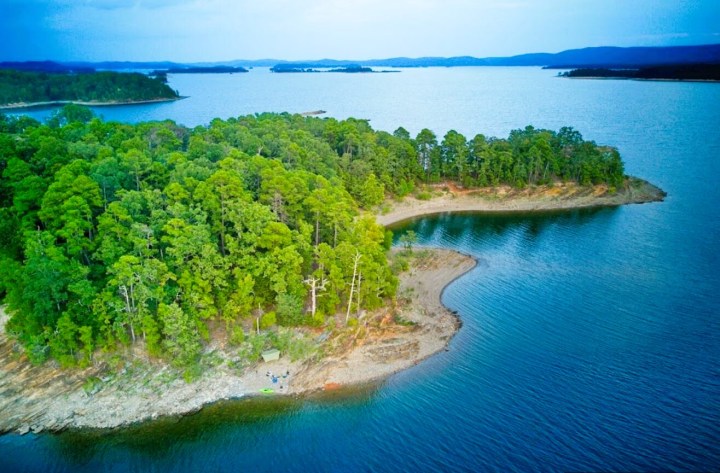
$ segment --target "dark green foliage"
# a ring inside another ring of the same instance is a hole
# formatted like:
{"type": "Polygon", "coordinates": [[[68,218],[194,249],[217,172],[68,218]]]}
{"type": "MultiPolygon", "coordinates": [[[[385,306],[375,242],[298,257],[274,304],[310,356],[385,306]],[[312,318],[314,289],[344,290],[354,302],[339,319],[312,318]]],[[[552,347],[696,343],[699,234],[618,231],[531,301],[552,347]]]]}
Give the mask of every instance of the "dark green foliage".
{"type": "Polygon", "coordinates": [[[650,67],[634,68],[584,68],[576,69],[558,74],[564,77],[576,78],[579,77],[602,78],[649,79],[676,80],[701,80],[720,81],[720,64],[677,64],[673,65],[663,65],[650,67]]]}
{"type": "Polygon", "coordinates": [[[286,326],[291,326],[300,325],[303,321],[303,300],[296,296],[287,293],[283,294],[280,294],[277,299],[277,307],[276,311],[278,324],[286,326]]]}
{"type": "MultiPolygon", "coordinates": [[[[208,321],[219,321],[235,344],[246,338],[242,327],[256,329],[256,314],[274,312],[280,325],[322,324],[325,316],[376,308],[395,295],[397,283],[385,256],[392,237],[368,215],[358,215],[358,207],[373,209],[388,195],[405,195],[422,182],[453,178],[467,185],[509,184],[521,186],[563,180],[621,185],[624,167],[616,151],[587,142],[569,127],[557,133],[530,128],[513,131],[507,141],[479,136],[469,141],[456,131],[448,132],[440,143],[432,132],[424,129],[414,141],[403,128],[393,134],[373,131],[366,121],[309,118],[285,114],[267,114],[212,121],[210,125],[189,130],[170,121],[130,125],[101,121],[80,107],[66,107],[50,120],[50,127],[25,118],[0,117],[0,294],[11,315],[7,330],[21,342],[31,360],[39,363],[51,356],[65,366],[90,363],[95,349],[142,342],[150,355],[167,357],[179,366],[194,366],[208,337],[208,321]]],[[[263,328],[276,323],[264,316],[263,328]]]]}
{"type": "MultiPolygon", "coordinates": [[[[177,98],[178,94],[160,80],[137,73],[99,72],[77,74],[65,73],[42,73],[0,69],[0,106],[18,103],[30,103],[60,101],[103,102],[127,102],[177,98]]],[[[73,121],[83,116],[72,116],[77,110],[68,110],[67,122],[73,121]]]]}
{"type": "Polygon", "coordinates": [[[415,140],[418,160],[424,171],[424,181],[429,182],[439,182],[445,180],[454,180],[467,187],[507,185],[520,188],[530,185],[548,184],[558,181],[571,181],[586,185],[606,183],[611,186],[621,186],[624,180],[624,168],[618,153],[614,148],[599,146],[590,141],[584,141],[579,133],[571,128],[565,127],[558,132],[533,128],[529,126],[524,129],[513,130],[507,139],[489,138],[479,134],[468,142],[464,136],[451,129],[439,145],[433,132],[426,129],[421,131],[415,140]]]}

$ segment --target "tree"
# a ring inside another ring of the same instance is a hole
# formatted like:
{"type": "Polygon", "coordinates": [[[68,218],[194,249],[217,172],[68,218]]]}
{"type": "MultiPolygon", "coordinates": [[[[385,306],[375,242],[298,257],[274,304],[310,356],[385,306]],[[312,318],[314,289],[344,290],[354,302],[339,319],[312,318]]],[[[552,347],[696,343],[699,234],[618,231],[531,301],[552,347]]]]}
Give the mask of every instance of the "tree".
{"type": "Polygon", "coordinates": [[[442,154],[440,173],[443,177],[448,177],[463,181],[468,171],[468,158],[469,152],[466,138],[461,134],[453,130],[449,130],[446,134],[441,145],[441,156],[442,154]]]}
{"type": "Polygon", "coordinates": [[[51,127],[57,127],[64,126],[71,123],[77,122],[82,123],[86,123],[93,119],[95,116],[91,109],[85,106],[74,104],[67,104],[54,113],[48,121],[48,125],[51,127]]]}
{"type": "Polygon", "coordinates": [[[363,184],[360,196],[360,201],[364,208],[371,208],[378,205],[383,202],[385,197],[383,184],[378,181],[375,175],[371,173],[367,178],[363,184]]]}
{"type": "Polygon", "coordinates": [[[418,158],[420,166],[425,171],[425,181],[428,182],[430,175],[439,170],[433,169],[433,163],[437,154],[437,138],[433,132],[425,128],[420,131],[415,140],[418,158]]]}
{"type": "Polygon", "coordinates": [[[175,366],[182,367],[187,367],[197,363],[202,347],[199,333],[196,322],[176,303],[168,304],[160,304],[158,308],[158,316],[162,324],[163,340],[163,346],[175,366]]]}
{"type": "Polygon", "coordinates": [[[417,234],[413,230],[409,230],[401,236],[399,240],[401,244],[408,252],[412,252],[412,247],[417,241],[417,234]]]}
{"type": "Polygon", "coordinates": [[[358,271],[358,264],[362,256],[362,254],[357,250],[353,259],[353,272],[351,282],[351,286],[349,295],[348,300],[348,304],[345,322],[347,323],[349,319],[354,290],[355,290],[356,278],[358,271]]]}
{"type": "MultiPolygon", "coordinates": [[[[132,125],[102,121],[70,107],[52,127],[26,118],[0,117],[0,296],[12,315],[7,326],[35,363],[52,356],[64,365],[90,363],[93,350],[139,340],[151,356],[173,357],[179,367],[193,366],[214,321],[222,322],[231,340],[237,343],[245,336],[241,325],[251,316],[276,312],[281,325],[320,324],[328,314],[359,312],[383,306],[397,291],[397,279],[388,266],[387,253],[393,237],[368,214],[358,216],[358,208],[372,209],[389,197],[406,195],[420,183],[452,178],[467,186],[508,184],[519,187],[568,179],[586,185],[605,183],[610,191],[625,183],[624,168],[617,150],[585,140],[569,127],[556,132],[528,127],[512,131],[507,139],[475,137],[469,142],[453,129],[446,133],[439,147],[435,133],[425,128],[414,139],[401,127],[393,134],[373,131],[366,120],[317,119],[283,114],[264,114],[220,120],[191,130],[168,121],[132,125]]],[[[417,239],[411,231],[400,237],[400,244],[411,250],[417,239]]]]}

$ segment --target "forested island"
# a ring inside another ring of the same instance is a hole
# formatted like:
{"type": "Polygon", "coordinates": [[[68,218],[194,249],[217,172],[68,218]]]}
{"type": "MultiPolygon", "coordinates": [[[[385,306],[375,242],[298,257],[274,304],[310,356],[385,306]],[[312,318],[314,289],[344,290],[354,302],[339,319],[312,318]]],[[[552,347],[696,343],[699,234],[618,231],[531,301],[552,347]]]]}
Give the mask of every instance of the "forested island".
{"type": "MultiPolygon", "coordinates": [[[[516,190],[573,186],[614,195],[633,192],[636,181],[628,180],[618,150],[588,141],[570,127],[554,131],[530,128],[513,130],[506,140],[477,135],[470,139],[451,129],[440,139],[426,128],[413,137],[402,127],[391,133],[373,130],[365,119],[335,120],[284,114],[263,114],[220,120],[191,129],[166,121],[133,125],[102,121],[80,106],[67,106],[45,125],[27,117],[0,117],[0,296],[9,316],[5,331],[18,345],[12,349],[35,365],[50,362],[65,368],[94,367],[113,374],[127,359],[166,364],[191,381],[219,362],[217,352],[208,348],[219,343],[232,353],[232,366],[241,373],[258,362],[264,350],[277,348],[292,360],[309,360],[309,370],[325,356],[369,330],[366,314],[379,310],[378,324],[402,327],[408,323],[396,309],[399,273],[408,263],[404,258],[388,257],[393,236],[373,216],[388,202],[405,198],[428,202],[439,185],[470,189],[506,186],[516,190]]],[[[443,321],[445,337],[453,325],[443,321]]],[[[408,250],[413,242],[410,236],[403,241],[408,250]]]]}
{"type": "Polygon", "coordinates": [[[161,80],[137,73],[99,72],[70,73],[66,72],[51,73],[0,69],[0,108],[18,108],[36,105],[47,105],[58,103],[113,104],[177,100],[180,95],[161,80]]]}
{"type": "Polygon", "coordinates": [[[248,69],[242,67],[224,66],[197,66],[195,67],[189,66],[187,67],[177,67],[166,69],[153,71],[150,75],[169,74],[205,74],[228,73],[245,73],[249,72],[248,69]]]}
{"type": "Polygon", "coordinates": [[[660,80],[716,81],[720,81],[720,64],[680,64],[678,65],[668,65],[638,68],[582,68],[560,73],[559,76],[570,78],[596,78],[619,79],[660,80]]]}
{"type": "Polygon", "coordinates": [[[320,73],[324,72],[337,73],[365,73],[386,72],[388,71],[375,71],[371,68],[353,64],[345,66],[328,68],[328,67],[321,64],[306,64],[284,63],[282,64],[277,64],[271,68],[271,72],[280,73],[320,73]]]}

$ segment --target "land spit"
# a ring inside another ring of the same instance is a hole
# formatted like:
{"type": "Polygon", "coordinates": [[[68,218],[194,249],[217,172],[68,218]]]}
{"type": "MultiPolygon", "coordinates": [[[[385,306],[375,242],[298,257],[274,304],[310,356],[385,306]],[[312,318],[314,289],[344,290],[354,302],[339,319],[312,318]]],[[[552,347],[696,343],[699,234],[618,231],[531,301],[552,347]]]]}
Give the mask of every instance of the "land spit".
{"type": "Polygon", "coordinates": [[[426,200],[408,196],[401,201],[393,203],[383,214],[377,216],[377,222],[387,226],[417,217],[437,214],[459,212],[505,212],[554,210],[597,207],[606,207],[663,201],[667,194],[657,187],[643,180],[635,178],[628,178],[623,189],[612,190],[606,185],[582,186],[572,183],[557,183],[553,185],[535,186],[519,189],[504,186],[468,189],[460,188],[450,182],[431,186],[431,192],[425,194],[426,200]]]}

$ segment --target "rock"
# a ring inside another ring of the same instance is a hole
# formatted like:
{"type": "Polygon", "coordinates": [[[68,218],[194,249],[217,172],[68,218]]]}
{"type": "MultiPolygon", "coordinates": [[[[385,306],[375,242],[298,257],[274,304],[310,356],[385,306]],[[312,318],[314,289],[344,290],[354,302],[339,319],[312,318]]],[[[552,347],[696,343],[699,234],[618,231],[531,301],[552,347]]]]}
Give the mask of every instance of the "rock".
{"type": "Polygon", "coordinates": [[[367,349],[367,356],[373,361],[381,363],[385,363],[400,359],[406,359],[415,356],[419,351],[419,344],[418,340],[389,340],[384,344],[367,349]]]}
{"type": "Polygon", "coordinates": [[[23,424],[17,431],[17,433],[20,435],[24,435],[30,432],[30,428],[27,424],[23,424]]]}

